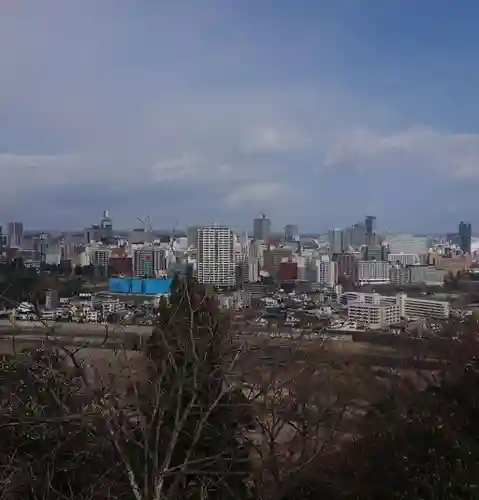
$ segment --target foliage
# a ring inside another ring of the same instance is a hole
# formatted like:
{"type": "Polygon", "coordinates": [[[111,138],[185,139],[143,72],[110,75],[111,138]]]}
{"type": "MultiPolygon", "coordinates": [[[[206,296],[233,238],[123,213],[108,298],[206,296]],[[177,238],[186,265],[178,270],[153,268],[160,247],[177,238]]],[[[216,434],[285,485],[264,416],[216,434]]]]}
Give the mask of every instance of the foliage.
{"type": "Polygon", "coordinates": [[[34,303],[41,299],[43,292],[37,271],[33,268],[26,267],[21,259],[19,259],[6,263],[0,264],[0,300],[8,309],[22,301],[30,301],[34,303]]]}

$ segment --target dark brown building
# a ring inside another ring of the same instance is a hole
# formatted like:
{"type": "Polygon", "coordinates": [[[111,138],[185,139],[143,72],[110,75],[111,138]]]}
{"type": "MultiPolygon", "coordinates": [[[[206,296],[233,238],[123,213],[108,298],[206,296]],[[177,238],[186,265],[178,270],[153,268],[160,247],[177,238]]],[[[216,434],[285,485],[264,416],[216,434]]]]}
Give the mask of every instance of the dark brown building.
{"type": "Polygon", "coordinates": [[[281,284],[288,281],[293,281],[298,279],[298,267],[296,262],[291,262],[281,262],[279,265],[278,279],[281,284]]]}
{"type": "Polygon", "coordinates": [[[111,257],[109,263],[109,276],[132,276],[132,257],[115,256],[117,257],[111,257]]]}

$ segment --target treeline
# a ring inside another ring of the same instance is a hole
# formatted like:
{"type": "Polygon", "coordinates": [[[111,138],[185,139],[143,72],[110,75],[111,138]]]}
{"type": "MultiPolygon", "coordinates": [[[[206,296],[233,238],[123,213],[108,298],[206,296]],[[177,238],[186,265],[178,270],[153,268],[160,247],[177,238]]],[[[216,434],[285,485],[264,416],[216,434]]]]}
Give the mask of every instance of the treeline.
{"type": "Polygon", "coordinates": [[[247,352],[230,341],[231,326],[228,317],[218,313],[215,301],[191,280],[174,282],[171,298],[160,305],[160,319],[143,351],[113,353],[118,363],[104,372],[75,350],[59,345],[51,351],[25,351],[0,364],[0,499],[86,500],[245,499],[305,500],[312,499],[478,499],[479,435],[476,426],[479,408],[479,377],[474,361],[440,376],[436,384],[421,392],[411,385],[402,385],[374,404],[357,413],[363,389],[349,385],[343,371],[304,366],[295,371],[285,363],[254,367],[256,378],[238,371],[247,352]]]}
{"type": "Polygon", "coordinates": [[[0,263],[0,308],[4,308],[9,309],[22,302],[27,301],[36,305],[45,302],[45,290],[50,289],[56,289],[61,297],[69,297],[77,295],[83,291],[85,287],[83,275],[67,274],[68,278],[64,278],[63,271],[59,266],[44,266],[41,273],[37,268],[26,266],[22,259],[18,259],[8,262],[0,263]]]}

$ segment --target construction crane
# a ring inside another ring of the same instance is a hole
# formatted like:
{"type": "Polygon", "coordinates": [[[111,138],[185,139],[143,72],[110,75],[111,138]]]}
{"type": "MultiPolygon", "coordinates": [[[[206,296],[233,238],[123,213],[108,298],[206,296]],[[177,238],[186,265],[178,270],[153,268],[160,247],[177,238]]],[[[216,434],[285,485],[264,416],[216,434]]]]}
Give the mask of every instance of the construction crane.
{"type": "Polygon", "coordinates": [[[144,228],[145,232],[150,233],[152,233],[152,224],[150,216],[146,216],[144,219],[138,218],[136,219],[140,222],[141,222],[144,228]]]}
{"type": "Polygon", "coordinates": [[[152,238],[152,231],[153,233],[152,227],[152,223],[151,219],[149,215],[148,215],[143,219],[138,217],[137,220],[143,225],[146,236],[146,241],[151,242],[152,238]]]}

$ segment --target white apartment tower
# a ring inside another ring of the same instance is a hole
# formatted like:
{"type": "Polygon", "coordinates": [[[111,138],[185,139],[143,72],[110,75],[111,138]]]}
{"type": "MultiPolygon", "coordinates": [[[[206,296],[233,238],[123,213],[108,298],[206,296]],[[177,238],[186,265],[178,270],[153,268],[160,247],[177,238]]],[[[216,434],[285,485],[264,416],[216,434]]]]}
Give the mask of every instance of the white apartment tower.
{"type": "Polygon", "coordinates": [[[236,281],[235,270],[235,239],[233,231],[227,227],[214,225],[197,228],[197,278],[200,283],[214,285],[220,287],[233,287],[236,281]]]}
{"type": "Polygon", "coordinates": [[[316,282],[325,285],[329,286],[333,286],[337,284],[338,276],[338,271],[337,262],[330,260],[328,256],[323,256],[320,260],[316,260],[316,282]]]}

